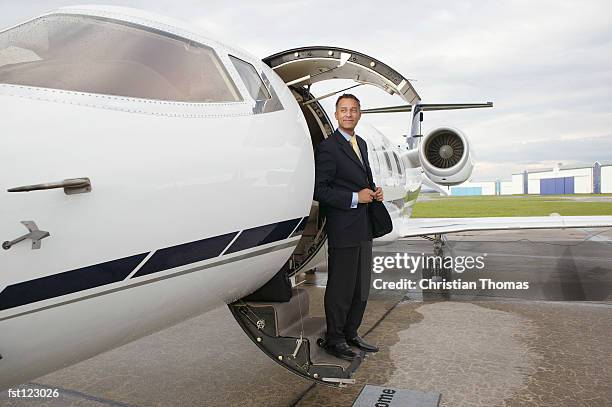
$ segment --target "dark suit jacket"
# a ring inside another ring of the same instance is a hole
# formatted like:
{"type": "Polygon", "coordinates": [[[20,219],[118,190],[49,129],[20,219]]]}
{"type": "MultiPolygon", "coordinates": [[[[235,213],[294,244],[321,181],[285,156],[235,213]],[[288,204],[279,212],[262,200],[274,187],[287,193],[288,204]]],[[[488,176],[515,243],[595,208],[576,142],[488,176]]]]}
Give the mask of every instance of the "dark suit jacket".
{"type": "Polygon", "coordinates": [[[360,242],[372,240],[371,224],[368,215],[367,204],[358,204],[357,208],[351,208],[352,194],[364,188],[376,189],[372,179],[372,175],[368,160],[367,143],[357,135],[357,143],[364,162],[363,166],[349,143],[337,129],[333,134],[318,144],[315,156],[315,178],[314,199],[319,202],[322,214],[326,216],[326,228],[329,247],[352,247],[359,246],[360,242]]]}

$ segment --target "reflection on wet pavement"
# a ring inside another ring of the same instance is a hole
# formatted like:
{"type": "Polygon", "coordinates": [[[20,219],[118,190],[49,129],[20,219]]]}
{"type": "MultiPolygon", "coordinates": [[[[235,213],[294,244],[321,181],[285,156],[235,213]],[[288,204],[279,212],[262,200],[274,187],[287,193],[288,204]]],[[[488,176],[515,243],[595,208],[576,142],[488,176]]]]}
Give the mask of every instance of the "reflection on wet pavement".
{"type": "MultiPolygon", "coordinates": [[[[217,406],[351,406],[364,384],[442,393],[440,406],[609,406],[612,399],[612,306],[609,290],[612,278],[610,242],[612,231],[580,243],[594,232],[583,230],[568,230],[553,233],[543,231],[467,233],[454,236],[449,244],[462,255],[487,251],[489,255],[485,275],[497,279],[530,279],[536,288],[531,292],[503,293],[488,298],[451,294],[446,301],[439,295],[403,290],[372,290],[360,333],[381,347],[381,351],[365,360],[355,376],[357,384],[341,390],[315,385],[288,372],[262,354],[243,333],[226,308],[221,308],[135,342],[35,380],[42,385],[62,389],[58,400],[35,400],[8,398],[6,391],[0,394],[0,406],[217,406]],[[550,301],[559,298],[590,301],[550,301]]],[[[303,286],[310,292],[312,315],[323,315],[323,298],[326,276],[324,264],[314,275],[306,275],[303,286]]],[[[431,243],[414,239],[375,249],[376,254],[431,252],[431,243]]],[[[398,278],[406,273],[394,269],[381,273],[387,278],[398,278]]]]}
{"type": "MultiPolygon", "coordinates": [[[[612,309],[607,305],[571,303],[503,302],[487,302],[473,303],[444,301],[420,303],[406,302],[395,307],[367,338],[382,346],[379,354],[367,359],[356,375],[357,382],[422,391],[436,391],[443,394],[440,406],[608,406],[612,391],[612,345],[609,339],[612,328],[612,309]]],[[[341,390],[319,387],[310,390],[297,406],[349,406],[357,396],[361,385],[341,390]]]]}

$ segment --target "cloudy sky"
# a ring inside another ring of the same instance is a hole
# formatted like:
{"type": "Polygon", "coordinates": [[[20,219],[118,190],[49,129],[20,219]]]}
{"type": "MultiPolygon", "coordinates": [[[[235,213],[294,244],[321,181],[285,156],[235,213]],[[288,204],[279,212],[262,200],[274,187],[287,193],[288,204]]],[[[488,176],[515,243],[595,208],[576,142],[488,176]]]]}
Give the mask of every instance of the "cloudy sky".
{"type": "MultiPolygon", "coordinates": [[[[473,143],[477,163],[472,180],[510,179],[511,174],[524,170],[550,167],[559,162],[565,165],[591,165],[595,160],[612,163],[612,3],[604,1],[427,1],[257,1],[234,1],[226,3],[207,1],[147,0],[117,1],[107,0],[103,3],[141,8],[184,20],[199,27],[218,40],[236,45],[262,58],[285,49],[310,45],[328,45],[353,49],[383,61],[411,80],[425,103],[494,102],[494,109],[427,113],[423,125],[423,133],[443,124],[461,128],[473,143]]],[[[0,27],[7,27],[59,6],[74,5],[75,1],[49,0],[30,0],[26,2],[0,2],[0,27]]],[[[409,130],[410,113],[363,116],[363,120],[367,121],[398,143],[409,130]]],[[[363,108],[400,104],[401,100],[377,90],[360,87],[353,90],[361,99],[363,108]]],[[[314,94],[340,89],[345,83],[328,83],[313,88],[314,94]]],[[[327,108],[334,100],[327,100],[327,108]]]]}

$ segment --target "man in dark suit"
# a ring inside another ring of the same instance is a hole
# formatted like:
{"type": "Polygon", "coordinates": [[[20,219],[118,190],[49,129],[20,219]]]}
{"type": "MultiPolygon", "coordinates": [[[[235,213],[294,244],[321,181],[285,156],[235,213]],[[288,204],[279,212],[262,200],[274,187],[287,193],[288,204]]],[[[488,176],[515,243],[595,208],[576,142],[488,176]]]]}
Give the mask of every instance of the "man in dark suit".
{"type": "Polygon", "coordinates": [[[324,300],[327,325],[325,348],[328,353],[344,359],[352,359],[357,355],[348,345],[355,346],[367,352],[377,352],[378,348],[364,341],[357,333],[366,307],[369,292],[372,258],[372,233],[370,220],[368,216],[368,204],[374,199],[383,201],[383,189],[374,185],[368,160],[367,143],[353,132],[360,118],[360,101],[352,94],[343,94],[336,102],[335,118],[338,122],[338,129],[318,145],[315,157],[315,182],[314,199],[319,201],[321,213],[326,216],[326,229],[328,241],[328,279],[324,300]]]}

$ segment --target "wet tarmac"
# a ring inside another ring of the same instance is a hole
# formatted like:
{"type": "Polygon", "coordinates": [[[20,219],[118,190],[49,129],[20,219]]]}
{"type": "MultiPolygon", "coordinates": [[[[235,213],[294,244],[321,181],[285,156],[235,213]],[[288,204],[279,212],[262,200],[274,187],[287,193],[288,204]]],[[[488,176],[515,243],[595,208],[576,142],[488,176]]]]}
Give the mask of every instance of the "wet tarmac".
{"type": "MultiPolygon", "coordinates": [[[[59,389],[59,397],[47,399],[9,398],[7,392],[0,393],[0,406],[351,406],[364,384],[370,384],[442,394],[440,406],[611,406],[612,393],[612,231],[570,229],[565,231],[471,232],[450,236],[445,254],[456,256],[477,256],[487,252],[485,267],[477,272],[449,273],[439,277],[469,281],[485,278],[497,281],[529,281],[529,290],[372,290],[361,331],[362,336],[382,347],[380,352],[366,359],[355,375],[357,384],[341,389],[315,385],[290,373],[269,359],[245,336],[226,308],[218,309],[127,345],[35,380],[21,387],[59,389]]],[[[326,276],[324,264],[315,274],[305,276],[303,285],[311,295],[311,315],[323,315],[323,296],[326,276]]],[[[375,249],[374,256],[391,256],[397,253],[431,254],[431,242],[421,239],[410,239],[375,249]]],[[[390,281],[403,278],[419,280],[430,275],[421,270],[411,273],[404,269],[390,268],[372,276],[390,281]]]]}

